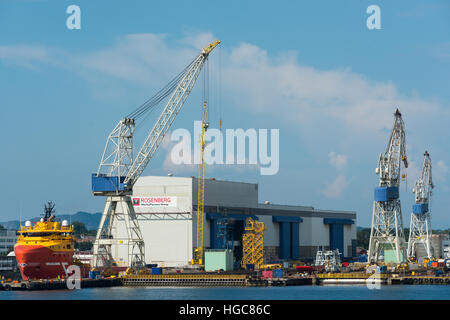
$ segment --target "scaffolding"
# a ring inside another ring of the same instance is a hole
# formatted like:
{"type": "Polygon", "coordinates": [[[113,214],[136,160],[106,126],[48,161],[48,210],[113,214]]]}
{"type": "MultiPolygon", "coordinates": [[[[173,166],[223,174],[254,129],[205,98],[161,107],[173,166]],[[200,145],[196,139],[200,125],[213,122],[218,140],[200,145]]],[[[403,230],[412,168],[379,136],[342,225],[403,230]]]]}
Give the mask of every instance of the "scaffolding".
{"type": "Polygon", "coordinates": [[[315,266],[323,266],[325,267],[325,271],[330,272],[339,272],[341,269],[340,254],[338,249],[337,249],[333,251],[317,251],[316,255],[315,266]]]}
{"type": "Polygon", "coordinates": [[[242,267],[246,268],[246,265],[250,264],[254,266],[255,268],[259,268],[264,265],[264,235],[265,225],[263,222],[259,222],[250,218],[246,218],[245,232],[242,239],[243,250],[242,267]]]}

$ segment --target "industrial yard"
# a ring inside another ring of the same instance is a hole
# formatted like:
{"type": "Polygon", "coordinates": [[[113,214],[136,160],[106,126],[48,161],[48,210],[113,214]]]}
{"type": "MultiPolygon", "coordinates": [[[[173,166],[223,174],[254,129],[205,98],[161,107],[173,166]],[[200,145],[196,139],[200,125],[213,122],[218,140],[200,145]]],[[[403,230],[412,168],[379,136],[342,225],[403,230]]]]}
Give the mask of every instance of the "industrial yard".
{"type": "Polygon", "coordinates": [[[449,98],[449,4],[442,0],[397,2],[286,2],[169,2],[79,1],[75,3],[24,0],[17,2],[6,0],[0,6],[0,86],[2,90],[3,175],[0,232],[0,300],[104,300],[118,300],[118,305],[83,308],[56,303],[31,309],[33,315],[52,308],[58,305],[77,314],[112,311],[150,310],[167,318],[240,317],[278,318],[289,302],[294,315],[306,310],[358,316],[372,312],[379,317],[396,309],[404,318],[406,311],[440,309],[448,313],[447,308],[421,308],[415,300],[450,300],[450,199],[449,98]],[[365,300],[361,313],[339,301],[329,308],[324,300],[365,300]],[[391,309],[366,300],[413,300],[412,307],[393,304],[391,309]],[[155,304],[141,306],[119,306],[125,300],[154,300],[155,304]],[[297,300],[322,300],[316,305],[297,305],[297,300]],[[170,306],[161,300],[174,300],[170,306]]]}
{"type": "Polygon", "coordinates": [[[440,253],[431,247],[431,217],[428,205],[433,187],[430,154],[425,151],[422,172],[414,187],[415,198],[408,244],[405,239],[398,186],[403,178],[401,166],[408,167],[404,122],[398,108],[394,114],[394,123],[386,152],[381,154],[376,172],[380,177],[379,186],[375,188],[370,239],[365,262],[356,253],[356,212],[322,209],[306,206],[273,204],[259,199],[258,184],[219,180],[205,177],[205,136],[209,126],[207,100],[203,106],[198,177],[146,176],[142,175],[188,96],[210,54],[221,41],[216,41],[203,48],[198,56],[170,83],[140,107],[119,121],[108,137],[97,172],[92,174],[92,195],[106,198],[105,205],[93,246],[93,253],[82,261],[73,258],[73,227],[65,220],[59,223],[54,216],[54,203],[50,202],[45,206],[45,216],[33,225],[29,220],[20,229],[15,254],[23,280],[2,279],[0,288],[6,290],[41,290],[65,288],[77,276],[81,287],[142,286],[283,286],[345,284],[387,285],[402,284],[449,284],[450,253],[448,247],[440,253]],[[133,137],[136,121],[166,98],[165,106],[137,155],[133,157],[133,137]],[[75,274],[76,268],[84,271],[82,276],[75,274]],[[37,255],[35,245],[42,242],[37,255]]]}

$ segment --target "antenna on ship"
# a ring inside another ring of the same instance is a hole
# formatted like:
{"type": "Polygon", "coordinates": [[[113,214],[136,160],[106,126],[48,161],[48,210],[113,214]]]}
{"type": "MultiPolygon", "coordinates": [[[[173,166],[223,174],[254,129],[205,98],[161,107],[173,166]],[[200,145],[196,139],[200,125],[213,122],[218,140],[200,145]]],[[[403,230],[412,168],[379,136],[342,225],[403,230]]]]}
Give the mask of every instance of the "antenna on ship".
{"type": "Polygon", "coordinates": [[[44,217],[44,222],[53,220],[54,216],[52,214],[54,211],[55,204],[51,201],[48,201],[46,205],[44,207],[45,214],[44,217]]]}
{"type": "Polygon", "coordinates": [[[21,227],[21,223],[22,209],[22,200],[20,203],[19,219],[19,230],[21,227]]]}

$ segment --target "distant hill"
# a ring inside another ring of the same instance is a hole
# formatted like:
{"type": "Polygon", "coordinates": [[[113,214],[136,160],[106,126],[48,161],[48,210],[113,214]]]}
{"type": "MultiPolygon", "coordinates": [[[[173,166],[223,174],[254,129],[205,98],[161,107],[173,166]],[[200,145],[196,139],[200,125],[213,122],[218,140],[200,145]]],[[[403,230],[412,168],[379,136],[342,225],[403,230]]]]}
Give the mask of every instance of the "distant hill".
{"type": "MultiPolygon", "coordinates": [[[[78,212],[74,214],[60,214],[62,215],[56,214],[56,220],[59,221],[66,220],[72,223],[76,221],[86,224],[85,225],[88,230],[97,230],[102,214],[99,213],[78,212]]],[[[14,221],[0,222],[0,226],[1,225],[7,229],[18,230],[19,228],[19,220],[12,220],[14,221]]],[[[26,219],[34,222],[39,221],[40,217],[36,217],[31,219],[26,219]]],[[[25,221],[26,220],[22,221],[22,226],[25,221]]]]}

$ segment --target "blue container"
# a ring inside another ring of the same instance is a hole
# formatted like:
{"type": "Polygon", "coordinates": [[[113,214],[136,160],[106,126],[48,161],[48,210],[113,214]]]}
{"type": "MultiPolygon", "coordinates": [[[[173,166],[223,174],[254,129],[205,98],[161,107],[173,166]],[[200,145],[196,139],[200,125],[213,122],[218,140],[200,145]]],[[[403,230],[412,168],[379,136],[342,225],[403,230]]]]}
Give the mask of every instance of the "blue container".
{"type": "Polygon", "coordinates": [[[92,191],[95,192],[104,192],[123,191],[125,187],[124,180],[125,180],[125,176],[121,176],[119,180],[119,176],[108,176],[104,174],[99,174],[93,173],[92,176],[92,191]]]}
{"type": "Polygon", "coordinates": [[[367,262],[367,254],[363,255],[359,255],[358,258],[358,262],[367,262]]]}
{"type": "Polygon", "coordinates": [[[246,264],[246,270],[254,270],[254,264],[246,264]]]}
{"type": "Polygon", "coordinates": [[[273,270],[273,277],[276,278],[282,278],[283,276],[283,270],[281,269],[277,269],[273,270]]]}
{"type": "Polygon", "coordinates": [[[380,266],[380,272],[383,273],[387,272],[387,266],[380,266]]]}
{"type": "Polygon", "coordinates": [[[397,199],[399,198],[399,188],[397,187],[376,187],[374,191],[374,199],[379,202],[381,201],[385,202],[386,201],[397,199]]]}
{"type": "Polygon", "coordinates": [[[426,203],[422,203],[424,204],[414,204],[413,207],[413,213],[416,214],[423,214],[427,212],[428,212],[428,204],[426,203]]]}
{"type": "Polygon", "coordinates": [[[162,273],[162,268],[158,267],[153,267],[152,270],[152,275],[161,275],[162,273]]]}
{"type": "Polygon", "coordinates": [[[95,279],[95,275],[93,271],[89,271],[89,277],[88,275],[89,279],[95,279]]]}

